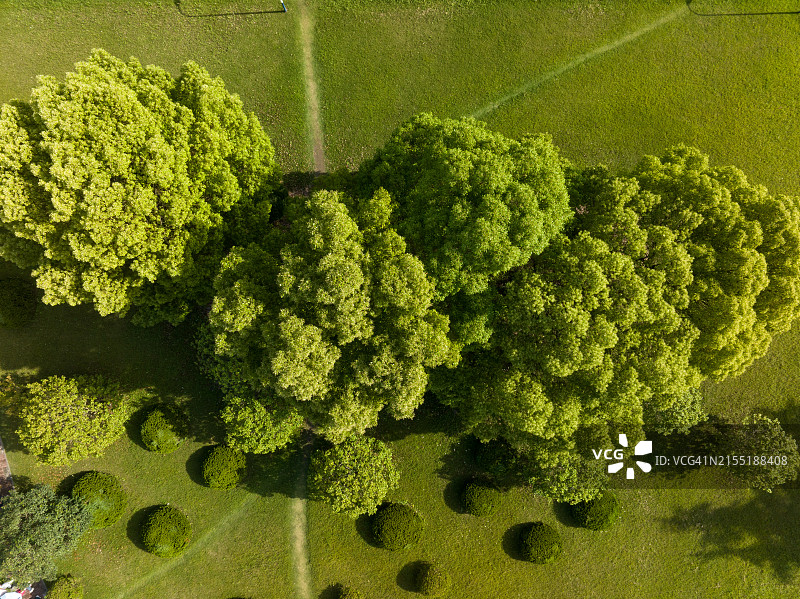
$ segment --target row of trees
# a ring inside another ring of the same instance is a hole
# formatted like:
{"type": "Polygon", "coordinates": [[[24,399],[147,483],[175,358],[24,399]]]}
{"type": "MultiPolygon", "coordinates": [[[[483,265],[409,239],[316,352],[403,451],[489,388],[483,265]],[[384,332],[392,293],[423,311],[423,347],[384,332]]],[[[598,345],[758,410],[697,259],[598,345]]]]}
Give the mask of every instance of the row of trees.
{"type": "Polygon", "coordinates": [[[609,433],[641,437],[644,428],[685,431],[704,416],[697,389],[703,380],[736,376],[766,352],[772,336],[787,329],[800,311],[800,205],[797,198],[771,195],[734,167],[715,167],[695,148],[677,147],[658,157],[646,156],[625,176],[601,167],[579,169],[566,162],[546,135],[510,140],[472,119],[440,119],[424,113],[409,120],[357,172],[340,171],[320,178],[311,197],[289,197],[281,187],[270,143],[257,121],[221,83],[190,62],[175,79],[163,70],[96,51],[61,83],[44,77],[29,102],[15,102],[0,109],[0,254],[32,272],[48,303],[93,303],[101,314],[132,314],[136,323],[178,322],[196,305],[209,313],[198,342],[202,363],[224,391],[228,444],[242,451],[264,453],[283,447],[304,427],[339,445],[375,426],[379,413],[409,419],[429,392],[456,410],[467,433],[508,443],[525,465],[523,478],[544,493],[574,502],[594,496],[604,477],[587,449],[610,446],[609,433]]]}

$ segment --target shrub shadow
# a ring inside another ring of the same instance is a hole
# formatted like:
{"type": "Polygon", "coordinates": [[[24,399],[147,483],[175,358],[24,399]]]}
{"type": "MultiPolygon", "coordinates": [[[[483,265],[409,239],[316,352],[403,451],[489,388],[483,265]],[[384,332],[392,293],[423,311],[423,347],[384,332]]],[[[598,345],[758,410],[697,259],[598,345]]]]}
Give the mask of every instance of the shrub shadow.
{"type": "Polygon", "coordinates": [[[570,504],[563,502],[552,501],[552,510],[557,520],[562,526],[573,528],[581,528],[581,525],[576,522],[571,513],[570,504]]]}
{"type": "Polygon", "coordinates": [[[146,451],[150,451],[144,444],[141,437],[141,427],[150,409],[154,406],[156,402],[149,403],[135,410],[125,423],[125,427],[128,438],[136,445],[146,451]]]}
{"type": "MultiPolygon", "coordinates": [[[[80,477],[92,471],[86,470],[80,472],[71,474],[67,476],[59,482],[55,489],[57,494],[64,495],[70,495],[75,484],[80,477]]],[[[17,481],[17,477],[14,477],[15,485],[17,481]]]]}
{"type": "Polygon", "coordinates": [[[147,550],[142,540],[141,530],[144,523],[147,518],[153,511],[159,507],[160,504],[140,509],[132,514],[127,524],[126,531],[128,538],[136,547],[146,552],[147,550]]]}
{"type": "Polygon", "coordinates": [[[339,583],[335,584],[331,584],[320,593],[319,599],[339,599],[340,594],[343,587],[344,586],[339,583]]]}
{"type": "Polygon", "coordinates": [[[374,539],[372,532],[372,516],[365,514],[361,514],[355,521],[355,527],[358,534],[366,543],[372,547],[380,549],[381,548],[374,539]]]}
{"type": "MultiPolygon", "coordinates": [[[[12,474],[10,482],[13,483],[13,488],[21,493],[25,493],[38,485],[29,477],[24,475],[14,475],[12,474]]],[[[0,479],[0,489],[2,489],[4,480],[0,479]]],[[[10,489],[10,483],[9,485],[9,491],[10,489]]]]}
{"type": "Polygon", "coordinates": [[[521,523],[512,526],[505,532],[502,538],[502,547],[505,553],[511,558],[518,561],[525,561],[520,550],[520,538],[523,532],[530,527],[530,523],[521,523]]]}
{"type": "Polygon", "coordinates": [[[186,461],[186,471],[190,479],[197,484],[206,487],[208,486],[205,481],[202,474],[202,466],[204,461],[211,450],[214,446],[204,446],[192,453],[186,461]]]}
{"type": "Polygon", "coordinates": [[[402,567],[397,576],[396,581],[397,585],[402,589],[409,592],[417,592],[416,578],[419,571],[425,562],[420,560],[418,560],[409,563],[402,567]]]}
{"type": "Polygon", "coordinates": [[[473,479],[470,477],[462,476],[452,480],[444,487],[443,497],[446,505],[454,512],[458,514],[466,514],[463,503],[463,495],[466,485],[473,479]]]}

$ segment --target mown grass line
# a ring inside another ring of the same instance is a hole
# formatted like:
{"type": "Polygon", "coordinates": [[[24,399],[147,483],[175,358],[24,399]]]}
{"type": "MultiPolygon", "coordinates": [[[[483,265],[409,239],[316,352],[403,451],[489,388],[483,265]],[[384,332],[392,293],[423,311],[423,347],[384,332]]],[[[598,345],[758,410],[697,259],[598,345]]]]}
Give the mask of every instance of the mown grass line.
{"type": "Polygon", "coordinates": [[[555,69],[549,71],[515,88],[497,100],[485,105],[473,112],[470,116],[480,118],[488,114],[507,103],[568,71],[575,68],[592,59],[621,47],[658,28],[682,16],[689,14],[685,6],[681,7],[669,13],[641,28],[625,35],[609,43],[594,49],[555,69]]]}
{"type": "Polygon", "coordinates": [[[244,513],[251,504],[258,498],[258,494],[249,494],[235,509],[229,512],[214,526],[210,528],[191,544],[189,548],[178,557],[170,560],[146,574],[128,586],[120,593],[114,599],[123,599],[134,593],[153,580],[162,576],[199,551],[204,548],[224,530],[244,513]]]}
{"type": "Polygon", "coordinates": [[[326,163],[324,148],[324,140],[321,119],[318,88],[314,68],[313,43],[314,35],[314,22],[312,16],[303,0],[297,0],[299,15],[300,44],[302,49],[304,77],[306,96],[306,111],[312,155],[312,162],[316,171],[324,172],[326,163]]]}
{"type": "Polygon", "coordinates": [[[298,599],[311,599],[311,585],[310,562],[308,552],[308,540],[307,536],[308,524],[306,490],[306,481],[310,451],[310,443],[304,449],[296,483],[295,496],[291,501],[292,549],[295,567],[295,580],[298,599]]]}

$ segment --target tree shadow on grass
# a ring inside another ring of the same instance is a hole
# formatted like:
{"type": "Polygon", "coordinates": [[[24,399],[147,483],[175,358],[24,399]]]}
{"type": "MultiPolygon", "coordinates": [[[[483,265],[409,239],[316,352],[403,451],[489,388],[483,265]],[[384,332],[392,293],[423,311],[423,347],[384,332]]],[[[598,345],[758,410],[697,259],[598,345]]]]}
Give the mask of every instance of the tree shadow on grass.
{"type": "Polygon", "coordinates": [[[380,414],[378,424],[367,431],[367,434],[380,440],[388,442],[401,440],[412,434],[446,433],[450,435],[456,435],[459,430],[458,426],[459,418],[453,409],[438,403],[430,394],[426,394],[425,402],[418,408],[413,418],[397,420],[384,412],[380,414]]]}
{"type": "Polygon", "coordinates": [[[267,497],[277,494],[289,497],[306,499],[305,493],[298,493],[298,478],[302,471],[304,457],[302,448],[299,442],[295,442],[285,448],[268,454],[246,454],[246,472],[240,486],[251,492],[267,497]]]}
{"type": "Polygon", "coordinates": [[[707,502],[685,509],[678,510],[664,522],[676,531],[701,531],[701,546],[697,556],[706,560],[735,557],[774,574],[777,579],[785,584],[797,583],[800,572],[800,504],[796,490],[777,489],[772,493],[760,493],[747,500],[741,500],[726,506],[712,506],[707,502]]]}
{"type": "Polygon", "coordinates": [[[563,502],[552,501],[552,510],[558,522],[565,527],[576,528],[581,528],[581,526],[577,523],[572,515],[570,504],[563,502]]]}
{"type": "Polygon", "coordinates": [[[425,562],[420,560],[419,560],[406,564],[399,572],[396,579],[397,585],[402,589],[409,592],[417,592],[417,586],[416,582],[419,571],[425,562]]]}
{"type": "Polygon", "coordinates": [[[476,438],[471,435],[466,435],[457,438],[452,442],[450,451],[442,455],[440,459],[441,464],[436,474],[443,480],[454,481],[466,480],[479,474],[481,470],[477,467],[475,459],[477,446],[480,442],[476,438]]]}
{"type": "Polygon", "coordinates": [[[520,538],[524,531],[530,528],[530,523],[521,523],[511,526],[504,534],[502,540],[502,547],[505,553],[514,560],[521,561],[525,561],[520,550],[520,538]]]}
{"type": "Polygon", "coordinates": [[[159,504],[140,509],[132,514],[128,522],[126,529],[128,539],[138,548],[144,551],[147,551],[142,539],[142,528],[144,523],[153,511],[159,507],[159,504]]]}

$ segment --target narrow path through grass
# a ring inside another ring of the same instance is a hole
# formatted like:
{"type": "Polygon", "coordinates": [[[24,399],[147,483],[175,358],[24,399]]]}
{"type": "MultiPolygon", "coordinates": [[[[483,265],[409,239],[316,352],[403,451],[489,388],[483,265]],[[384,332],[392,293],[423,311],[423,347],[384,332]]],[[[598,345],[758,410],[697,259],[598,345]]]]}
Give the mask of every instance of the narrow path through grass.
{"type": "Polygon", "coordinates": [[[296,4],[299,14],[300,39],[303,53],[304,78],[306,90],[307,119],[311,140],[311,144],[314,170],[324,173],[326,161],[324,151],[324,143],[320,112],[318,88],[314,72],[313,49],[313,19],[304,0],[298,0],[296,4]]]}
{"type": "Polygon", "coordinates": [[[469,116],[480,118],[492,112],[501,106],[564,73],[590,60],[608,52],[616,49],[637,39],[643,35],[689,13],[686,6],[682,6],[641,28],[625,35],[612,42],[592,50],[557,68],[547,72],[519,86],[497,100],[478,109],[469,116]]]}
{"type": "Polygon", "coordinates": [[[228,513],[214,526],[210,528],[192,543],[186,551],[178,557],[169,560],[132,583],[120,592],[114,599],[123,599],[134,593],[153,580],[162,576],[186,559],[205,547],[215,538],[246,512],[249,507],[260,497],[256,494],[252,493],[247,495],[237,507],[228,513]]]}
{"type": "Polygon", "coordinates": [[[295,491],[295,496],[292,500],[291,505],[292,547],[295,566],[295,576],[297,595],[297,599],[311,599],[311,585],[307,535],[307,519],[306,480],[311,444],[307,443],[304,448],[295,491]]]}

